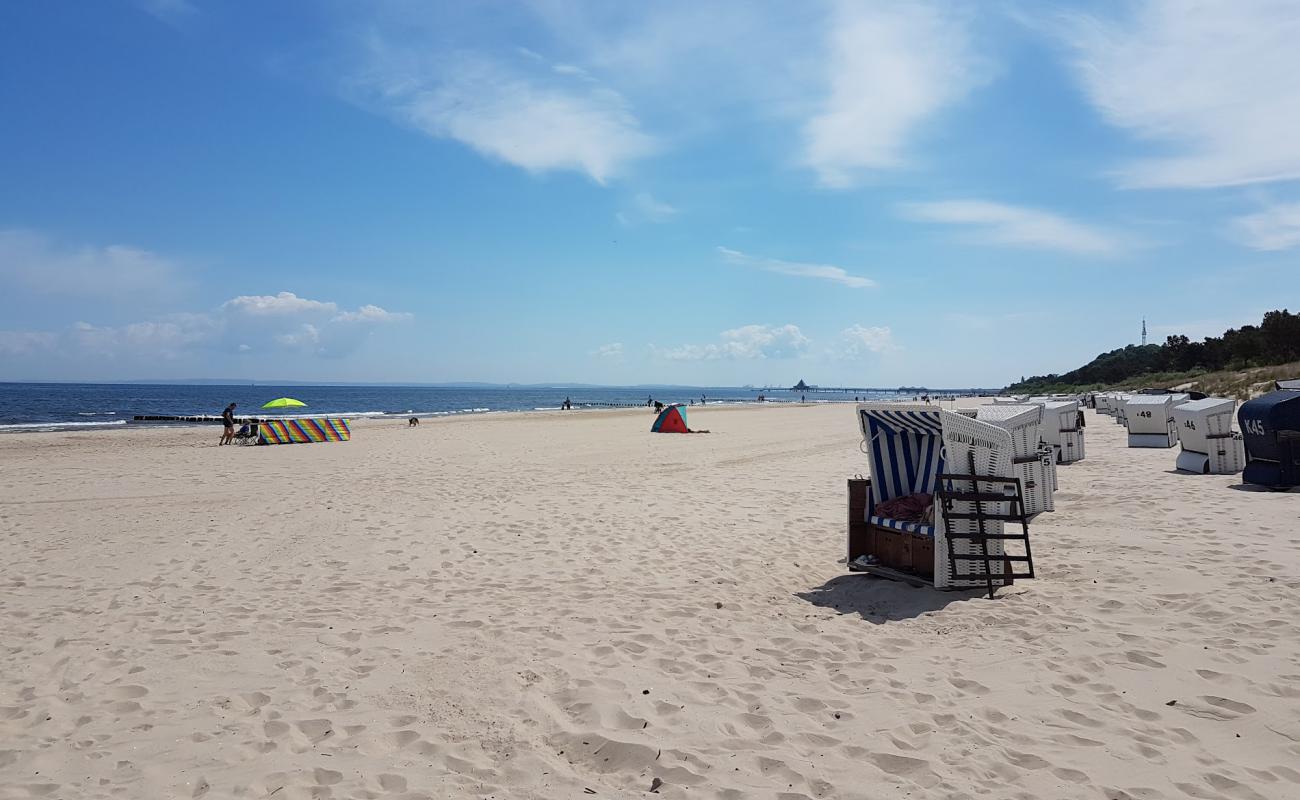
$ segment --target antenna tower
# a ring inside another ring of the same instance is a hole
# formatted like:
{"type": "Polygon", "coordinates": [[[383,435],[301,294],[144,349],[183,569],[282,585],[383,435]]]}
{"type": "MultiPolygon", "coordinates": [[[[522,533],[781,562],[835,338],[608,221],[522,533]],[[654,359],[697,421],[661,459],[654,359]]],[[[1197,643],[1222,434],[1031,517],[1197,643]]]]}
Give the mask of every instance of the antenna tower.
{"type": "Polygon", "coordinates": [[[1147,343],[1148,337],[1145,319],[1143,319],[1142,322],[1141,343],[1144,347],[1147,343]]]}

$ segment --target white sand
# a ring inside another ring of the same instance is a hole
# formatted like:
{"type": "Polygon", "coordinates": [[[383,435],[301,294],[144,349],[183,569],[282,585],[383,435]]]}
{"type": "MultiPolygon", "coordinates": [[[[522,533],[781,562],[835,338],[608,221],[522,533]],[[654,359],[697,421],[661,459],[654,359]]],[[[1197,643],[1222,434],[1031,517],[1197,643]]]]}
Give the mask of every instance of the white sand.
{"type": "Polygon", "coordinates": [[[1119,427],[1089,414],[1087,461],[1062,468],[1057,508],[1032,527],[1040,580],[1019,583],[993,601],[908,587],[844,572],[845,478],[866,470],[850,406],[691,410],[691,425],[714,429],[712,436],[649,435],[649,414],[495,415],[422,424],[361,424],[350,444],[216,449],[216,429],[0,436],[0,797],[435,797],[557,798],[644,797],[656,777],[666,798],[1300,798],[1300,495],[1238,491],[1238,478],[1171,474],[1176,450],[1126,450],[1119,427]]]}

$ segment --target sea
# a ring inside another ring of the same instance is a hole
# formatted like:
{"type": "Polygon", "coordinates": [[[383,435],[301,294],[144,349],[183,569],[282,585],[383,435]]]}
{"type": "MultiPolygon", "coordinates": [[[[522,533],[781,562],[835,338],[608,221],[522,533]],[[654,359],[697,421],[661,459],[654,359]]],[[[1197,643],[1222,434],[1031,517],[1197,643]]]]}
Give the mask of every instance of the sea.
{"type": "Polygon", "coordinates": [[[237,416],[333,415],[351,418],[374,417],[434,417],[483,413],[557,410],[567,398],[575,410],[646,406],[647,401],[720,404],[767,402],[853,402],[857,399],[890,399],[904,396],[893,390],[867,390],[794,392],[790,390],[737,387],[632,386],[628,387],[464,386],[204,384],[128,384],[0,383],[0,433],[13,432],[123,429],[128,426],[167,424],[135,421],[135,416],[218,416],[229,402],[237,403],[237,416]],[[261,411],[262,404],[279,397],[291,397],[307,404],[305,408],[288,411],[261,411]]]}

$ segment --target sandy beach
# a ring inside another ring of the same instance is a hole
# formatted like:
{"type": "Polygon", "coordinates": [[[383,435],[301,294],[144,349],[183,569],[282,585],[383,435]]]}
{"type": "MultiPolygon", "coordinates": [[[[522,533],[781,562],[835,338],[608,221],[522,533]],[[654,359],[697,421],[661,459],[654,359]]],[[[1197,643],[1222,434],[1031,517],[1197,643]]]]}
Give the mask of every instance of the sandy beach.
{"type": "Polygon", "coordinates": [[[215,448],[219,428],[0,436],[0,797],[103,798],[620,798],[656,795],[667,798],[1034,798],[1283,800],[1300,796],[1300,496],[1241,490],[1238,477],[1174,474],[1175,450],[1127,450],[1121,427],[1088,411],[1087,461],[1061,468],[1056,510],[1032,526],[1037,578],[1001,591],[996,599],[919,589],[845,572],[845,479],[867,471],[850,405],[804,407],[691,409],[690,422],[711,436],[651,435],[649,413],[498,414],[423,423],[359,423],[349,444],[215,448]]]}

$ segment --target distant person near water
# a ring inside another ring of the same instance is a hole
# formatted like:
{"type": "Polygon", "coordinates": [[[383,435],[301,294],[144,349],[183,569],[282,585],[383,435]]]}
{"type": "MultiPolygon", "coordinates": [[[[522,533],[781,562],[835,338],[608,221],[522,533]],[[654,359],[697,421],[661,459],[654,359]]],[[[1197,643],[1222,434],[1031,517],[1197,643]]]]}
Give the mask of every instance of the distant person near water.
{"type": "Polygon", "coordinates": [[[572,405],[570,397],[566,397],[561,406],[561,410],[572,410],[572,405]]]}
{"type": "Polygon", "coordinates": [[[224,410],[221,415],[224,426],[224,433],[218,445],[233,444],[233,439],[235,434],[234,419],[234,410],[237,404],[232,402],[224,410]]]}

